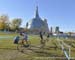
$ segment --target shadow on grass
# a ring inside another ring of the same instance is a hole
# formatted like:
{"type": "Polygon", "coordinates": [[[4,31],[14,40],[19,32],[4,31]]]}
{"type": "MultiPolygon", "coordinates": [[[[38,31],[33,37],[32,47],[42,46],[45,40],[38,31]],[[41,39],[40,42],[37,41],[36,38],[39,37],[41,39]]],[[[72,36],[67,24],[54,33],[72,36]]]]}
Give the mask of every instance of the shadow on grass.
{"type": "Polygon", "coordinates": [[[48,51],[52,49],[49,48],[55,48],[53,47],[46,48],[42,48],[35,46],[32,47],[28,49],[23,50],[25,51],[19,51],[21,52],[28,55],[32,55],[37,56],[35,55],[40,56],[45,56],[50,57],[48,56],[54,57],[52,56],[56,57],[58,56],[61,57],[64,55],[61,56],[60,54],[60,56],[52,52],[50,52],[48,51]],[[28,51],[28,52],[27,53],[27,51],[28,51]]]}
{"type": "Polygon", "coordinates": [[[9,50],[17,50],[17,48],[0,48],[0,49],[9,50]]]}

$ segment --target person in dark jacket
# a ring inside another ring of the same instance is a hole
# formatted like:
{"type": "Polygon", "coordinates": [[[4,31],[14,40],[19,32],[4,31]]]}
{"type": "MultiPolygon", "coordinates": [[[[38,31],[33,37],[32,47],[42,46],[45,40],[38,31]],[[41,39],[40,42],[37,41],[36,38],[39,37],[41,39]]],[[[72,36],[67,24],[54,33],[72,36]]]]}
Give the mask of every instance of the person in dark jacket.
{"type": "Polygon", "coordinates": [[[17,36],[14,38],[14,44],[18,44],[19,38],[21,37],[17,36]]]}
{"type": "Polygon", "coordinates": [[[48,32],[47,37],[47,41],[49,41],[50,34],[48,32]]]}
{"type": "Polygon", "coordinates": [[[40,36],[41,40],[43,40],[43,36],[42,32],[40,32],[40,36]]]}

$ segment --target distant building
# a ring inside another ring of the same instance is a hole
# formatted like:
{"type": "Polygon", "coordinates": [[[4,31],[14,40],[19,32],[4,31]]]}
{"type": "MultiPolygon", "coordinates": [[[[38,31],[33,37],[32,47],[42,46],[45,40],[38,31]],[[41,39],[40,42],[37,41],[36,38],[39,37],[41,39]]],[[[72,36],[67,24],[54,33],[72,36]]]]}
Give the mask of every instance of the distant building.
{"type": "Polygon", "coordinates": [[[59,33],[60,31],[59,32],[59,28],[60,27],[56,26],[55,31],[55,33],[59,33]]]}
{"type": "Polygon", "coordinates": [[[53,33],[53,29],[54,28],[50,27],[50,33],[53,33]]]}
{"type": "Polygon", "coordinates": [[[38,7],[37,5],[35,13],[35,17],[30,20],[30,21],[26,23],[26,28],[30,30],[38,32],[42,31],[45,32],[49,32],[48,23],[47,24],[47,19],[44,19],[44,20],[40,18],[38,11],[38,7]]]}

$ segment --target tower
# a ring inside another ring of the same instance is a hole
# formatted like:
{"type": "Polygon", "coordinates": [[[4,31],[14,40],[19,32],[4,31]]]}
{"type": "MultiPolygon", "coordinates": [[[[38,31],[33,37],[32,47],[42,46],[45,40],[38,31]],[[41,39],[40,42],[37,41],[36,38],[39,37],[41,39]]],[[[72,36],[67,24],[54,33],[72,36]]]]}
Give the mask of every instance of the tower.
{"type": "Polygon", "coordinates": [[[35,17],[35,18],[39,18],[38,7],[39,6],[36,6],[35,17]]]}

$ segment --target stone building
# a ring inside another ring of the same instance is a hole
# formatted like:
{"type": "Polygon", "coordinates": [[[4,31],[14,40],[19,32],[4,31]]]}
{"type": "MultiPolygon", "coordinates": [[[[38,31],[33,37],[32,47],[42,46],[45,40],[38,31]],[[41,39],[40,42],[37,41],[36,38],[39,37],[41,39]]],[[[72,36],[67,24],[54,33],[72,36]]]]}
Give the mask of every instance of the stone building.
{"type": "Polygon", "coordinates": [[[34,30],[38,32],[42,31],[45,32],[49,32],[48,23],[47,24],[47,19],[44,19],[44,20],[40,18],[38,11],[38,7],[37,5],[35,13],[35,17],[30,20],[26,23],[26,28],[30,30],[34,31],[34,30]]]}

